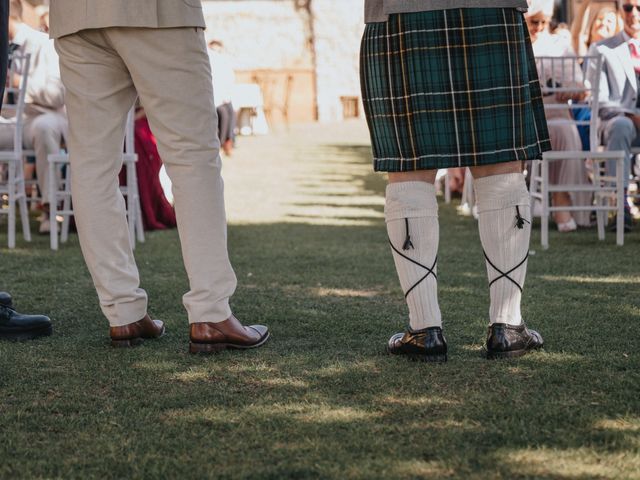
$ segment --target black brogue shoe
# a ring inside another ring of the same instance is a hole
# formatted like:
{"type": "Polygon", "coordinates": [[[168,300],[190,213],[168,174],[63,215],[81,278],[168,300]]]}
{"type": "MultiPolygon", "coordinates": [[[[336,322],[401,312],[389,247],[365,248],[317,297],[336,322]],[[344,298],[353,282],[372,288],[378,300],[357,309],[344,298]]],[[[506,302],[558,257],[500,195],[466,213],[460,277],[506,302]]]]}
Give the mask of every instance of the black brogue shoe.
{"type": "Polygon", "coordinates": [[[493,323],[489,328],[486,343],[483,348],[485,354],[488,359],[510,358],[519,357],[532,351],[541,349],[544,343],[540,334],[533,330],[529,330],[523,322],[521,325],[511,325],[503,323],[493,323]]]}
{"type": "Polygon", "coordinates": [[[421,330],[409,330],[405,332],[401,332],[394,335],[389,339],[388,346],[388,352],[395,355],[404,355],[413,360],[428,362],[447,362],[447,345],[441,327],[429,327],[421,330]]]}

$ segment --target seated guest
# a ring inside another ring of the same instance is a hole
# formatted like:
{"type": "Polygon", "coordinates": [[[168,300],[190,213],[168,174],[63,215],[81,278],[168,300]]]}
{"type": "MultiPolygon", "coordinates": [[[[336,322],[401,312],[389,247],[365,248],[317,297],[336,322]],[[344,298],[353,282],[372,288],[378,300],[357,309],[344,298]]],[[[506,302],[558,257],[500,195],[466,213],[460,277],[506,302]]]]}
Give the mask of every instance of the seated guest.
{"type": "MultiPolygon", "coordinates": [[[[576,52],[581,56],[587,55],[588,50],[592,44],[611,37],[623,30],[623,23],[615,2],[587,1],[583,5],[574,20],[572,27],[572,44],[576,52]]],[[[582,125],[577,127],[582,140],[583,150],[590,150],[590,129],[588,125],[582,125]]],[[[573,111],[576,120],[587,121],[591,120],[591,111],[589,107],[573,111]]]]}
{"type": "MultiPolygon", "coordinates": [[[[152,133],[143,108],[138,108],[136,112],[134,132],[135,138],[135,152],[138,156],[136,167],[139,195],[142,217],[145,230],[159,230],[176,227],[176,218],[174,209],[165,196],[160,180],[159,172],[162,166],[162,161],[157,149],[156,139],[152,133]]],[[[124,168],[120,175],[120,184],[126,184],[126,172],[124,168]]]]}
{"type": "MultiPolygon", "coordinates": [[[[11,0],[9,18],[9,39],[13,46],[13,50],[18,53],[31,55],[28,75],[23,137],[24,148],[35,150],[37,180],[43,201],[43,214],[39,229],[40,233],[48,233],[50,228],[48,213],[48,154],[59,153],[61,142],[68,128],[68,124],[64,108],[64,89],[61,81],[58,63],[58,57],[52,42],[46,34],[33,29],[22,22],[22,5],[20,0],[11,0]]],[[[0,125],[0,148],[12,148],[14,125],[5,123],[0,125]]],[[[15,87],[19,86],[22,65],[16,64],[17,73],[12,80],[15,87]]]]}
{"type": "Polygon", "coordinates": [[[209,54],[212,71],[212,77],[215,103],[218,116],[218,134],[222,149],[226,155],[230,155],[235,144],[236,113],[231,102],[235,80],[235,74],[232,65],[231,59],[223,51],[223,43],[217,40],[213,40],[209,42],[209,54]]]}
{"type": "Polygon", "coordinates": [[[449,189],[452,194],[463,194],[465,176],[466,172],[466,167],[460,167],[458,168],[451,168],[447,169],[447,178],[449,182],[449,189]]]}
{"type": "Polygon", "coordinates": [[[592,44],[611,37],[621,32],[623,28],[623,22],[620,16],[615,2],[588,1],[584,3],[574,19],[572,26],[572,45],[576,53],[581,56],[587,55],[588,49],[592,44]]]}
{"type": "MultiPolygon", "coordinates": [[[[553,12],[554,0],[533,0],[525,16],[530,34],[535,57],[555,57],[576,56],[570,44],[570,38],[565,35],[550,34],[548,28],[553,12]]],[[[569,109],[566,110],[546,110],[546,115],[550,126],[549,130],[552,149],[556,151],[582,151],[582,143],[576,125],[567,121],[571,119],[569,109]]],[[[550,184],[585,184],[589,183],[585,161],[559,160],[549,163],[550,184]]],[[[570,61],[562,61],[544,64],[538,61],[540,81],[544,85],[551,81],[560,82],[565,86],[576,79],[582,79],[582,74],[577,63],[570,61]],[[562,80],[564,74],[567,80],[562,80]]],[[[589,211],[572,213],[568,211],[556,211],[554,218],[560,233],[576,230],[578,226],[590,226],[589,211]]],[[[589,192],[553,192],[552,197],[552,206],[590,205],[593,201],[589,192]]],[[[571,100],[577,101],[584,100],[584,95],[562,93],[552,97],[544,97],[545,104],[571,100]]]]}
{"type": "MultiPolygon", "coordinates": [[[[607,150],[621,150],[626,152],[624,172],[625,178],[625,195],[629,176],[631,172],[631,146],[640,146],[640,98],[638,94],[638,84],[640,73],[640,0],[623,0],[620,11],[624,25],[623,32],[590,46],[589,55],[599,53],[603,56],[601,71],[595,71],[593,64],[589,64],[588,75],[591,80],[600,75],[599,93],[600,117],[602,121],[603,140],[607,150]]],[[[626,232],[631,230],[633,221],[629,207],[625,201],[625,214],[624,223],[626,232]]],[[[608,174],[613,174],[613,166],[610,161],[608,174]]]]}

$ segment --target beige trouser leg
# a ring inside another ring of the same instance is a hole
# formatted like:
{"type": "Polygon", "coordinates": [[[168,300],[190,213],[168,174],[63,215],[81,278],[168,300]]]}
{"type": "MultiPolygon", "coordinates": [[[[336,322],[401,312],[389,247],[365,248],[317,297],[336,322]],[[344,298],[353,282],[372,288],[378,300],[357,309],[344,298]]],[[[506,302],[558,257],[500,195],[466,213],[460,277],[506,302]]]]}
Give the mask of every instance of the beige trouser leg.
{"type": "Polygon", "coordinates": [[[59,53],[62,79],[66,89],[66,102],[69,121],[68,145],[72,172],[72,191],[75,219],[82,251],[98,294],[102,310],[112,326],[125,325],[143,319],[147,310],[147,295],[139,286],[139,277],[129,240],[124,200],[120,191],[117,177],[122,164],[122,151],[127,113],[135,101],[136,92],[125,65],[105,44],[96,31],[91,31],[94,42],[82,35],[71,35],[56,41],[56,47],[59,53]]]}
{"type": "Polygon", "coordinates": [[[133,103],[137,89],[158,143],[159,151],[172,181],[183,256],[191,288],[184,298],[190,322],[220,322],[230,317],[229,298],[235,290],[236,280],[227,255],[223,186],[220,172],[219,143],[215,137],[216,121],[209,64],[203,32],[195,28],[155,29],[112,28],[86,31],[58,39],[56,43],[61,60],[61,74],[67,90],[67,103],[70,126],[69,144],[73,173],[73,193],[76,212],[81,209],[79,232],[83,251],[96,285],[105,314],[113,325],[125,324],[142,318],[146,310],[146,296],[138,286],[138,276],[128,238],[123,201],[117,183],[126,113],[133,103]]]}
{"type": "Polygon", "coordinates": [[[66,136],[67,124],[66,118],[62,113],[56,112],[47,112],[39,115],[28,117],[24,127],[24,144],[25,148],[34,150],[36,159],[36,171],[39,189],[44,203],[48,203],[48,199],[49,185],[48,180],[49,174],[48,155],[51,154],[59,153],[62,138],[66,136]]]}

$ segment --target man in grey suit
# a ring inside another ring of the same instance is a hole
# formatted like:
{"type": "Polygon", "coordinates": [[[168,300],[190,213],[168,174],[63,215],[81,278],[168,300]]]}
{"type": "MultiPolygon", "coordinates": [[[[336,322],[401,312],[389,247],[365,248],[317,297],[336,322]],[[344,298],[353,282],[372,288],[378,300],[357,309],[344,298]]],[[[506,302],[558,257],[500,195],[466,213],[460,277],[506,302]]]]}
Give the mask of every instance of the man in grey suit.
{"type": "Polygon", "coordinates": [[[110,322],[111,345],[127,347],[164,334],[164,324],[147,315],[147,294],[140,287],[139,276],[129,241],[124,200],[118,187],[118,173],[122,164],[122,150],[127,114],[139,95],[158,145],[158,149],[172,183],[183,258],[191,289],[183,298],[190,325],[190,353],[209,353],[228,348],[243,349],[259,347],[265,343],[269,335],[267,327],[260,325],[244,327],[232,313],[228,302],[236,287],[236,279],[228,255],[219,141],[215,134],[217,123],[209,59],[203,31],[205,24],[200,0],[57,0],[51,3],[50,30],[60,57],[61,76],[65,87],[69,129],[68,144],[70,156],[75,217],[82,251],[96,288],[103,313],[110,322]]]}
{"type": "MultiPolygon", "coordinates": [[[[601,71],[596,71],[593,63],[589,65],[588,77],[593,80],[596,76],[600,76],[599,100],[603,139],[607,150],[624,150],[627,154],[625,160],[625,178],[627,182],[630,173],[631,147],[640,146],[640,97],[638,93],[638,85],[640,78],[640,0],[624,0],[620,10],[624,24],[624,30],[615,36],[592,45],[589,51],[589,55],[601,54],[603,58],[601,71]]],[[[625,205],[625,231],[632,229],[632,218],[627,205],[625,205]]]]}

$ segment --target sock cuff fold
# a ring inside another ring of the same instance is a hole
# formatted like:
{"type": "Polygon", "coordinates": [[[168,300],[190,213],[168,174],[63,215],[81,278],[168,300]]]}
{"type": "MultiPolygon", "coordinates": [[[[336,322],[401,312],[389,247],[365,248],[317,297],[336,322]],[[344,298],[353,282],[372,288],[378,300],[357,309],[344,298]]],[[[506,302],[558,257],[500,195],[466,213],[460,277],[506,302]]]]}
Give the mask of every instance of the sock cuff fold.
{"type": "Polygon", "coordinates": [[[529,207],[530,203],[530,197],[523,174],[521,173],[509,173],[484,177],[474,180],[474,186],[478,210],[478,213],[482,213],[517,206],[529,207]]]}
{"type": "Polygon", "coordinates": [[[385,204],[384,214],[386,222],[405,218],[428,217],[438,217],[438,207],[435,186],[427,182],[415,181],[413,182],[403,182],[391,183],[386,187],[385,204]]]}

